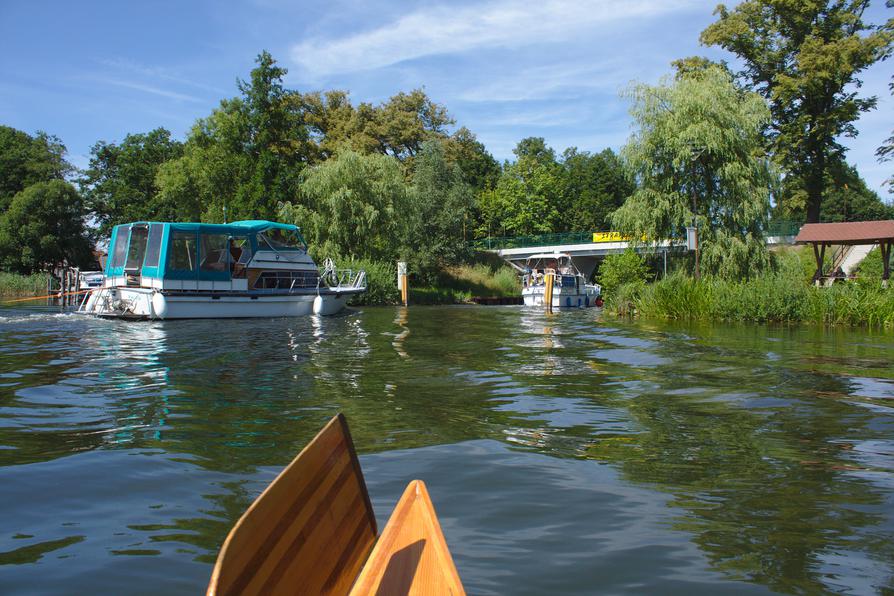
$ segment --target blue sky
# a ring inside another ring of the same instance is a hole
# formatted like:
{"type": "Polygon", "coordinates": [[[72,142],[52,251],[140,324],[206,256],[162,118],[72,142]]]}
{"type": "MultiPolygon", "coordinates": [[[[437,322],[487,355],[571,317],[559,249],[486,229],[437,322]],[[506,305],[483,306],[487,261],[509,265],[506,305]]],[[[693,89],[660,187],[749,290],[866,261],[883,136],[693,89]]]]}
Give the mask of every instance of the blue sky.
{"type": "MultiPolygon", "coordinates": [[[[471,129],[498,160],[511,158],[514,145],[526,136],[542,136],[558,152],[572,145],[587,151],[621,148],[631,132],[627,100],[620,94],[633,81],[656,83],[671,72],[670,61],[695,54],[731,59],[727,53],[698,45],[698,35],[712,20],[716,0],[541,0],[537,2],[486,0],[393,2],[332,0],[322,3],[257,0],[239,2],[189,1],[95,2],[0,0],[0,123],[33,133],[40,129],[63,139],[76,166],[85,166],[95,141],[119,142],[125,135],[164,126],[181,139],[195,120],[208,114],[222,98],[236,96],[236,78],[247,78],[257,54],[266,48],[288,70],[287,87],[300,90],[346,89],[354,102],[380,103],[395,93],[423,86],[432,99],[446,106],[458,123],[471,129]]],[[[894,58],[863,73],[863,94],[880,96],[878,109],[859,120],[860,137],[844,142],[850,148],[849,159],[885,200],[891,197],[881,183],[894,172],[894,163],[878,164],[873,152],[894,129],[894,102],[887,88],[894,58]]],[[[866,20],[879,24],[894,12],[876,0],[866,20]]]]}

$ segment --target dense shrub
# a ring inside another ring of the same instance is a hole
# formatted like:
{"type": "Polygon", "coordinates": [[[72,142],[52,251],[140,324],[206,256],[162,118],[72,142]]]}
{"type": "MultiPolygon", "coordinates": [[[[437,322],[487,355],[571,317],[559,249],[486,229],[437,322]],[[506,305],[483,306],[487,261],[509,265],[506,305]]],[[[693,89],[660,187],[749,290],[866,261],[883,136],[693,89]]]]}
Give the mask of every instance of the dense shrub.
{"type": "Polygon", "coordinates": [[[632,249],[628,249],[623,253],[606,256],[599,269],[598,280],[602,288],[603,294],[613,294],[621,284],[643,284],[648,279],[649,273],[648,267],[641,256],[632,249]]]}

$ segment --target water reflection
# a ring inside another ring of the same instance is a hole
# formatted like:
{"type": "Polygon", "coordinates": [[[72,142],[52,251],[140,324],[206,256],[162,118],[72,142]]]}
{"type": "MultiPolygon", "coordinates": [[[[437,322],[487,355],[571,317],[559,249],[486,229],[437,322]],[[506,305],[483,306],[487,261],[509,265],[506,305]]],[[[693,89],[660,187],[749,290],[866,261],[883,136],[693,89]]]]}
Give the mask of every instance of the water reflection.
{"type": "Polygon", "coordinates": [[[432,491],[469,593],[592,592],[593,568],[606,578],[644,576],[641,583],[618,580],[614,592],[669,584],[688,591],[715,591],[740,580],[780,592],[869,591],[891,587],[890,564],[894,559],[894,372],[889,368],[894,344],[890,335],[822,329],[604,323],[592,311],[550,314],[519,308],[371,308],[337,317],[250,321],[195,321],[133,324],[24,312],[0,318],[0,505],[7,514],[0,526],[0,564],[0,587],[24,587],[29,581],[64,582],[70,572],[56,557],[75,556],[84,588],[129,589],[110,578],[142,573],[164,592],[200,590],[227,529],[261,489],[334,412],[347,414],[373,490],[379,477],[401,480],[415,469],[444,492],[432,491]],[[656,545],[670,544],[685,553],[686,579],[678,579],[656,545]],[[478,559],[492,535],[506,535],[506,524],[516,525],[516,547],[490,545],[491,558],[478,559]],[[473,515],[456,494],[485,501],[483,516],[473,515]],[[582,567],[561,565],[582,552],[599,553],[582,567]],[[638,563],[623,573],[615,569],[620,551],[638,563]],[[621,548],[622,535],[637,543],[635,556],[621,548]],[[643,502],[636,515],[625,515],[624,503],[643,502]],[[508,503],[516,503],[512,520],[499,517],[508,503]],[[549,552],[558,571],[537,564],[549,552]],[[594,547],[596,534],[615,543],[594,547]],[[571,478],[592,478],[570,489],[571,478]],[[525,468],[523,476],[502,466],[525,468]],[[640,516],[652,515],[645,529],[640,516]]]}

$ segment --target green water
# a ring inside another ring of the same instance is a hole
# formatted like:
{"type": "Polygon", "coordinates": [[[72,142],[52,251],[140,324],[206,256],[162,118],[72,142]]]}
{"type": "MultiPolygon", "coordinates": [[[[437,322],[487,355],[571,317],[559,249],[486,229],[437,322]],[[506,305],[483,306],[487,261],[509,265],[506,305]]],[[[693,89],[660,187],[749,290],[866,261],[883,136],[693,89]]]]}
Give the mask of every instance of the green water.
{"type": "Polygon", "coordinates": [[[348,416],[377,515],[382,525],[409,479],[425,479],[462,579],[470,594],[717,593],[886,593],[894,588],[894,334],[810,327],[698,326],[603,320],[592,309],[548,315],[518,307],[368,308],[331,318],[133,323],[87,319],[42,309],[0,310],[0,593],[196,594],[204,590],[221,540],[247,505],[335,412],[348,416]]]}

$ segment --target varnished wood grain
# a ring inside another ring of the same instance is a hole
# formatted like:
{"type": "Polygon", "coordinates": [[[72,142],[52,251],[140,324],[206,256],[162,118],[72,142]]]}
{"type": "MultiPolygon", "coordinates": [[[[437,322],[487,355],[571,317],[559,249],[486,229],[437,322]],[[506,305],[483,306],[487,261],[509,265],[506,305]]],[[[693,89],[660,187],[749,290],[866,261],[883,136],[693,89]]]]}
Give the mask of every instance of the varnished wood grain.
{"type": "Polygon", "coordinates": [[[424,483],[415,479],[408,486],[385,527],[381,536],[351,591],[351,596],[382,595],[394,596],[411,595],[461,595],[465,594],[424,483]]]}
{"type": "Polygon", "coordinates": [[[238,521],[226,539],[218,557],[207,591],[209,595],[262,594],[345,594],[367,558],[377,533],[373,511],[345,419],[338,414],[265,490],[238,521]]]}

